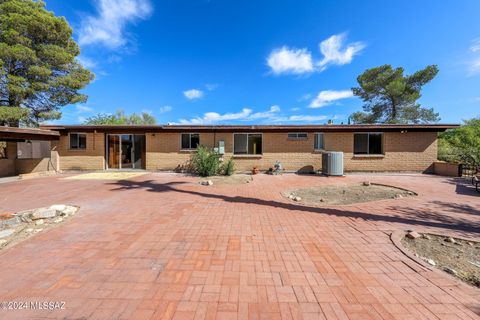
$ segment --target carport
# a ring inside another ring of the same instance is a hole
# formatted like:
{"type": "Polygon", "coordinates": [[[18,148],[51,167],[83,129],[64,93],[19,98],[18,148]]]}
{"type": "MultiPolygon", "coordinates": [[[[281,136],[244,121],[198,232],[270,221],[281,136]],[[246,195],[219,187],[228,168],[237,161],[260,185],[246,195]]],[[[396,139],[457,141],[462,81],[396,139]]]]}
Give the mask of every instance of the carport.
{"type": "Polygon", "coordinates": [[[59,138],[60,134],[56,131],[42,129],[30,128],[0,127],[0,177],[19,175],[34,173],[39,173],[58,170],[59,159],[56,150],[56,142],[59,138]]]}

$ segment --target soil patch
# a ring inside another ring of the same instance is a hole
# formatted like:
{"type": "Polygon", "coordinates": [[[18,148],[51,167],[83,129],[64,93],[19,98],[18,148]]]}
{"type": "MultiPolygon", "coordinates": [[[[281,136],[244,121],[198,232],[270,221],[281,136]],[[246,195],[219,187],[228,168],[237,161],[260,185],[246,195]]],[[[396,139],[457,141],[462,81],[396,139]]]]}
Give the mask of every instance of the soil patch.
{"type": "Polygon", "coordinates": [[[209,180],[213,182],[213,186],[218,185],[237,185],[249,183],[253,180],[251,175],[247,174],[233,174],[235,175],[227,176],[214,176],[203,178],[201,178],[200,183],[204,182],[209,180]]]}
{"type": "Polygon", "coordinates": [[[414,192],[394,187],[369,183],[365,182],[366,183],[352,184],[339,184],[323,186],[316,186],[312,187],[295,189],[282,193],[285,196],[297,202],[298,202],[310,205],[347,205],[366,202],[388,199],[398,199],[417,195],[414,192]]]}
{"type": "Polygon", "coordinates": [[[429,234],[424,234],[420,238],[412,239],[405,237],[402,240],[402,244],[408,249],[431,265],[448,273],[470,284],[480,288],[480,243],[454,238],[454,242],[449,242],[453,238],[429,234]]]}

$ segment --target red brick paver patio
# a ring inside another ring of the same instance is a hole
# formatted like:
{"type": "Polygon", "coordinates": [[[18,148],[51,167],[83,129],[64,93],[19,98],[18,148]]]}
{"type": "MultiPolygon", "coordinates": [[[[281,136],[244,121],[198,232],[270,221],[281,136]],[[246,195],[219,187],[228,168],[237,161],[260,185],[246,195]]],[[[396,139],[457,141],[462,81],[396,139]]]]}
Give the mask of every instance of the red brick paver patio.
{"type": "Polygon", "coordinates": [[[402,229],[429,230],[442,234],[446,233],[476,239],[480,237],[480,197],[463,185],[456,185],[452,179],[420,175],[352,175],[345,178],[288,175],[278,176],[257,175],[252,183],[240,186],[206,187],[196,183],[197,179],[171,174],[151,173],[127,181],[67,180],[60,176],[0,184],[0,211],[15,211],[60,203],[78,205],[82,208],[74,218],[53,229],[35,236],[0,253],[0,301],[65,301],[65,310],[48,310],[0,311],[0,319],[323,319],[480,319],[480,290],[457,282],[448,275],[425,269],[399,252],[389,239],[390,231],[402,229]],[[298,205],[282,197],[279,192],[298,186],[361,181],[366,179],[407,188],[418,193],[418,197],[389,200],[339,207],[317,208],[298,205]]]}

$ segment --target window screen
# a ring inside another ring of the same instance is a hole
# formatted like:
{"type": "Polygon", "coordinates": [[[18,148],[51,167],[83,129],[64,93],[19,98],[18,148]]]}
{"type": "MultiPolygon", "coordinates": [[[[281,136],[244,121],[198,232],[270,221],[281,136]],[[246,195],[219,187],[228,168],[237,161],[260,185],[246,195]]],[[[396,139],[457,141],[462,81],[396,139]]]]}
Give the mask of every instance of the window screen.
{"type": "Polygon", "coordinates": [[[304,140],[308,138],[308,134],[306,133],[288,133],[288,139],[293,140],[304,140]]]}
{"type": "Polygon", "coordinates": [[[262,134],[234,134],[234,154],[240,155],[242,154],[257,155],[262,154],[263,150],[262,147],[262,134]]]}
{"type": "Polygon", "coordinates": [[[315,133],[314,138],[314,149],[317,150],[323,150],[324,148],[324,137],[323,133],[315,133]]]}

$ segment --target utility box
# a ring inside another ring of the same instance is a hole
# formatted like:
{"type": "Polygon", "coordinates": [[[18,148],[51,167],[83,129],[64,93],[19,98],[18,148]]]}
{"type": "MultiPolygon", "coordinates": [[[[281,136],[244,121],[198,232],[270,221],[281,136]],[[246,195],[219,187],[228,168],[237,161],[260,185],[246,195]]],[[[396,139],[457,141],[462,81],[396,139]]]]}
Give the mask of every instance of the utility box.
{"type": "Polygon", "coordinates": [[[343,160],[344,156],[343,152],[335,152],[327,151],[329,152],[324,152],[322,156],[322,174],[329,176],[343,176],[344,174],[344,162],[343,160]]]}
{"type": "Polygon", "coordinates": [[[225,154],[225,142],[223,140],[219,140],[221,141],[218,141],[218,147],[216,147],[215,146],[214,151],[221,155],[225,154]]]}

